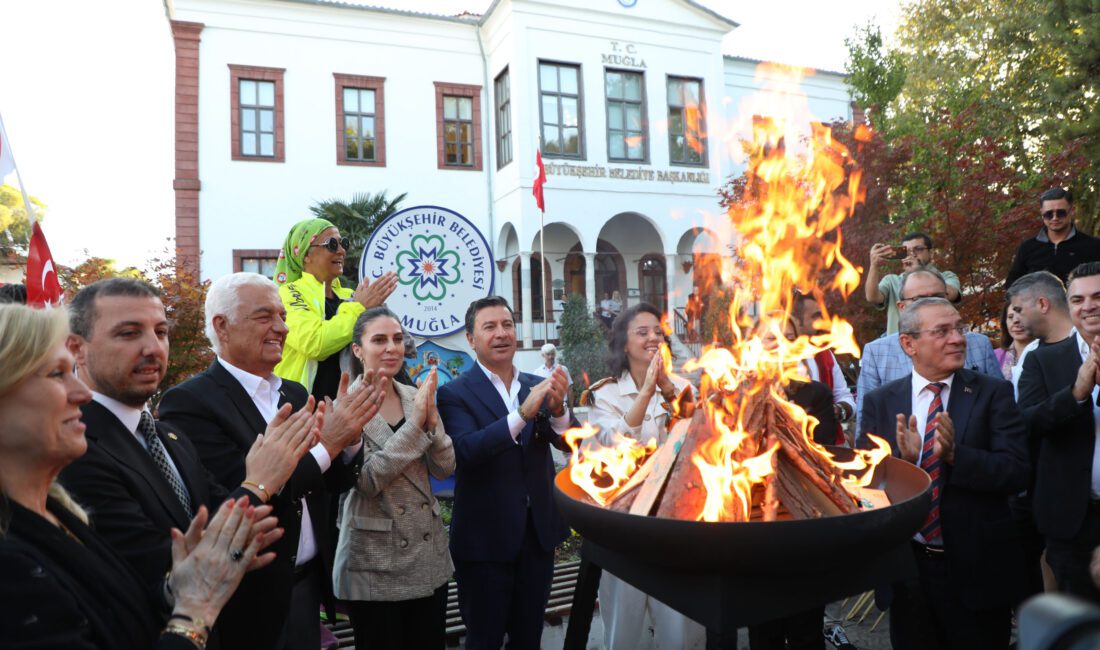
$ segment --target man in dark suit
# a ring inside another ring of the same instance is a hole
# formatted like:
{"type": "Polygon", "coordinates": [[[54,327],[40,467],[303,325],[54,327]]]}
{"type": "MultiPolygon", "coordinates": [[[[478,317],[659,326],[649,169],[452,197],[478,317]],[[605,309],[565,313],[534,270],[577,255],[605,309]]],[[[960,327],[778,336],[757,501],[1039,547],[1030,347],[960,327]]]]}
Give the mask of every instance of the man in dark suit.
{"type": "Polygon", "coordinates": [[[1025,426],[1014,404],[1011,383],[965,369],[966,329],[956,309],[944,298],[923,298],[912,303],[903,311],[899,325],[901,345],[914,364],[912,374],[881,386],[864,397],[862,431],[886,438],[898,456],[923,468],[932,478],[932,507],[924,524],[911,543],[920,581],[895,585],[890,621],[894,649],[1002,649],[1008,646],[1011,628],[1010,612],[1020,589],[1015,568],[1023,561],[1007,499],[1028,485],[1029,477],[1025,426]]]}
{"type": "MultiPolygon", "coordinates": [[[[186,529],[200,504],[215,509],[227,497],[226,489],[205,470],[192,443],[176,430],[155,421],[145,406],[165,375],[168,356],[168,322],[157,290],[144,283],[122,277],[94,283],[78,293],[70,304],[72,334],[68,344],[77,360],[78,373],[93,392],[93,400],[82,407],[88,445],[87,453],[64,469],[59,479],[79,503],[90,509],[96,530],[138,571],[144,582],[159,591],[172,562],[170,528],[186,529]]],[[[232,498],[248,495],[255,505],[267,500],[254,486],[261,484],[272,490],[280,489],[317,433],[312,415],[304,411],[287,419],[287,411],[267,429],[265,439],[250,450],[244,481],[233,482],[232,498]]],[[[222,615],[219,625],[232,619],[222,615]]]]}
{"type": "Polygon", "coordinates": [[[454,441],[457,469],[450,547],[457,572],[459,606],[467,629],[466,648],[499,649],[506,633],[509,648],[538,648],[543,627],[543,615],[551,586],[554,547],[568,536],[568,530],[555,507],[552,495],[553,469],[550,445],[567,450],[561,434],[576,423],[566,412],[564,398],[568,383],[560,367],[545,380],[517,370],[513,363],[516,338],[512,312],[505,299],[495,296],[473,302],[466,314],[466,336],[477,357],[476,365],[438,390],[437,403],[444,428],[454,441]]]}
{"type": "MultiPolygon", "coordinates": [[[[301,459],[281,492],[272,494],[270,502],[286,534],[276,546],[277,560],[241,586],[246,595],[232,604],[244,610],[237,620],[252,621],[251,625],[222,632],[223,642],[236,641],[240,647],[284,649],[320,648],[318,609],[323,602],[331,618],[335,615],[331,576],[336,539],[332,497],[354,486],[362,459],[362,427],[374,416],[381,401],[381,392],[372,386],[340,401],[326,415],[319,442],[301,459]],[[274,625],[255,626],[256,619],[280,622],[274,625]]],[[[237,273],[221,277],[209,287],[205,305],[206,332],[218,357],[207,370],[167,391],[159,406],[161,420],[183,431],[194,444],[204,465],[223,483],[236,484],[245,479],[247,452],[281,406],[288,404],[297,411],[309,402],[309,392],[300,384],[279,378],[272,372],[280,360],[286,335],[285,310],[273,281],[254,273],[237,273]]]]}
{"type": "Polygon", "coordinates": [[[1035,349],[1025,357],[1023,372],[1019,381],[1019,405],[1039,446],[1033,501],[1036,523],[1046,539],[1047,561],[1053,572],[1059,589],[1100,603],[1100,593],[1090,578],[1088,569],[1092,552],[1100,543],[1100,470],[1096,446],[1100,444],[1098,399],[1100,379],[1100,263],[1092,262],[1076,267],[1070,275],[1067,292],[1071,320],[1077,329],[1064,341],[1035,349]]]}

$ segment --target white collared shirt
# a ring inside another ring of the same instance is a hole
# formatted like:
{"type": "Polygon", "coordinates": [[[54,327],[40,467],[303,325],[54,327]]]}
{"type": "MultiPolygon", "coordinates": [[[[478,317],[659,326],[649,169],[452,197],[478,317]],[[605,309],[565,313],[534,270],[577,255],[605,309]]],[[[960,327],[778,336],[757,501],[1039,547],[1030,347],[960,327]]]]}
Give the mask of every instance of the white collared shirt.
{"type": "MultiPolygon", "coordinates": [[[[1100,406],[1097,406],[1097,400],[1100,393],[1100,386],[1094,386],[1089,399],[1092,406],[1094,425],[1094,446],[1091,477],[1091,497],[1100,499],[1100,406]]],[[[1090,352],[1090,346],[1079,332],[1075,329],[1073,334],[1083,362],[1090,352]]]]}
{"type": "MultiPolygon", "coordinates": [[[[143,409],[135,408],[98,392],[92,391],[93,400],[111,412],[134,437],[142,448],[147,452],[149,451],[144,435],[138,430],[143,409]]],[[[170,453],[166,453],[166,459],[171,470],[182,485],[186,486],[170,453]]]]}
{"type": "MultiPolygon", "coordinates": [[[[498,393],[509,412],[507,418],[507,422],[511,436],[519,445],[518,436],[526,424],[519,414],[519,394],[521,387],[519,380],[519,371],[513,364],[512,369],[512,380],[509,386],[505,386],[502,378],[477,360],[477,364],[484,373],[498,393]]],[[[550,417],[551,426],[556,433],[561,434],[568,429],[569,419],[567,410],[561,417],[550,417]]]]}

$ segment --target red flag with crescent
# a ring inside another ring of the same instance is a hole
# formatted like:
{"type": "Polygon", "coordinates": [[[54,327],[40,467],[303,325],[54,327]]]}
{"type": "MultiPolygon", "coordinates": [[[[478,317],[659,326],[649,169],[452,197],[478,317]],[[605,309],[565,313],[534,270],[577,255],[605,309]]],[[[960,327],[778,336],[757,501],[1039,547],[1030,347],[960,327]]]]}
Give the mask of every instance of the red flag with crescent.
{"type": "Polygon", "coordinates": [[[29,246],[26,275],[27,304],[36,307],[50,307],[62,305],[62,293],[53,259],[44,234],[39,224],[35,222],[32,226],[32,234],[29,246]]]}

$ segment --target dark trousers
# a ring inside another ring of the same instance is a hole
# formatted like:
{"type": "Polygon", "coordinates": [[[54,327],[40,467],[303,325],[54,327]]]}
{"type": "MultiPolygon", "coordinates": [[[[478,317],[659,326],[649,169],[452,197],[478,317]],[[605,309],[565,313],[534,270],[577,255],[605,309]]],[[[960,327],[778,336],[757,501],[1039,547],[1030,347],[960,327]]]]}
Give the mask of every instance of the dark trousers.
{"type": "Polygon", "coordinates": [[[393,650],[443,648],[446,642],[446,616],[448,584],[444,583],[429,596],[401,601],[344,601],[354,632],[356,650],[393,650]]]}
{"type": "Polygon", "coordinates": [[[321,585],[320,562],[315,559],[295,569],[295,582],[291,595],[291,604],[287,619],[284,623],[279,646],[284,650],[296,650],[302,648],[320,648],[320,617],[321,585]]]}
{"type": "Polygon", "coordinates": [[[1009,503],[1013,521],[1020,539],[1024,554],[1024,565],[1020,568],[1024,578],[1019,583],[1023,585],[1024,591],[1020,603],[1032,596],[1043,592],[1044,588],[1042,575],[1041,560],[1045,545],[1045,540],[1037,528],[1034,518],[1031,494],[1020,496],[1010,497],[1009,503]]]}
{"type": "Polygon", "coordinates": [[[508,638],[506,647],[510,649],[538,650],[544,623],[544,614],[553,576],[553,550],[545,551],[539,543],[529,512],[524,538],[519,556],[515,560],[496,562],[477,562],[455,561],[459,607],[467,629],[465,647],[469,650],[500,650],[505,634],[508,638]]]}
{"type": "Polygon", "coordinates": [[[748,631],[750,650],[823,650],[825,646],[823,628],[824,607],[818,607],[769,622],[749,627],[748,631]]]}
{"type": "Polygon", "coordinates": [[[974,611],[965,607],[948,577],[945,554],[927,551],[923,546],[914,542],[912,546],[918,571],[918,579],[893,585],[893,600],[890,607],[890,636],[893,650],[1003,650],[1008,647],[1011,633],[1011,609],[1007,606],[986,610],[974,611]]]}
{"type": "Polygon", "coordinates": [[[1090,576],[1089,567],[1093,551],[1100,543],[1100,502],[1091,501],[1084,522],[1078,534],[1071,539],[1063,540],[1047,537],[1047,560],[1055,577],[1059,591],[1072,594],[1095,603],[1100,603],[1100,592],[1090,576]]]}

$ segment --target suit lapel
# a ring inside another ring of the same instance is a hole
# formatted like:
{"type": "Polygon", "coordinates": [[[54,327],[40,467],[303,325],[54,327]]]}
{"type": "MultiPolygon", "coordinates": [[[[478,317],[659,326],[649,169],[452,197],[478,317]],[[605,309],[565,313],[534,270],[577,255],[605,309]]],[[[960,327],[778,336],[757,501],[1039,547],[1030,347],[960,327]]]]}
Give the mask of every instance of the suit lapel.
{"type": "MultiPolygon", "coordinates": [[[[527,398],[532,388],[537,382],[531,381],[531,377],[523,373],[519,373],[520,390],[518,396],[519,403],[522,405],[527,398]]],[[[525,450],[533,435],[534,429],[533,424],[527,423],[521,431],[519,436],[521,444],[525,450]]]]}
{"type": "MultiPolygon", "coordinates": [[[[256,435],[265,431],[267,424],[262,415],[239,382],[215,359],[207,373],[214,382],[222,389],[223,393],[246,423],[248,428],[232,427],[230,433],[238,438],[239,442],[246,447],[250,446],[255,440],[256,435]],[[248,432],[252,433],[251,438],[247,437],[248,432]]],[[[280,407],[285,399],[284,391],[280,389],[280,407]]]]}
{"type": "MultiPolygon", "coordinates": [[[[476,361],[474,366],[467,371],[470,383],[470,392],[485,406],[496,419],[506,416],[510,409],[504,403],[496,389],[480,366],[476,361]]],[[[521,388],[521,405],[523,393],[521,388]]]]}
{"type": "MultiPolygon", "coordinates": [[[[173,519],[184,531],[190,521],[168,483],[153,462],[151,457],[134,436],[108,409],[93,401],[82,407],[88,415],[92,415],[97,426],[88,425],[87,436],[98,443],[100,448],[117,462],[140,476],[173,519]]],[[[188,484],[188,492],[194,492],[188,484]]]]}
{"type": "Polygon", "coordinates": [[[948,403],[946,409],[951,418],[955,432],[955,445],[959,446],[963,444],[966,438],[967,424],[973,407],[980,391],[980,387],[973,372],[969,371],[964,368],[956,372],[948,403]]]}

